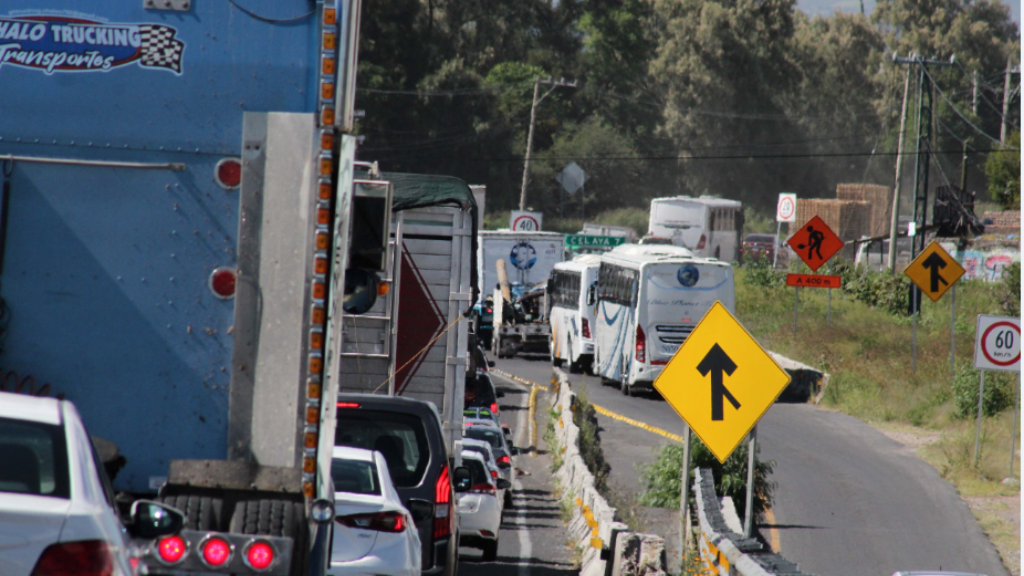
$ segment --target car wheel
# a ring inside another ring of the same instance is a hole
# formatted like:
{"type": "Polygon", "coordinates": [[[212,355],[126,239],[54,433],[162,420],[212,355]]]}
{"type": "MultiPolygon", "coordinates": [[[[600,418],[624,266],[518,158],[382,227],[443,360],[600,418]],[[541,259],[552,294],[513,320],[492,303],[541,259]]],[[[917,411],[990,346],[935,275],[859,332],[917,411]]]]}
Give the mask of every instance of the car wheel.
{"type": "Polygon", "coordinates": [[[492,562],[496,560],[498,547],[498,540],[493,541],[485,541],[482,546],[482,561],[487,562],[492,562]]]}
{"type": "Polygon", "coordinates": [[[514,508],[514,502],[511,493],[511,488],[506,489],[504,496],[504,501],[503,506],[507,509],[514,508]]]}
{"type": "Polygon", "coordinates": [[[631,395],[630,391],[630,387],[625,379],[624,380],[620,382],[620,391],[621,391],[623,395],[628,397],[631,395]]]}

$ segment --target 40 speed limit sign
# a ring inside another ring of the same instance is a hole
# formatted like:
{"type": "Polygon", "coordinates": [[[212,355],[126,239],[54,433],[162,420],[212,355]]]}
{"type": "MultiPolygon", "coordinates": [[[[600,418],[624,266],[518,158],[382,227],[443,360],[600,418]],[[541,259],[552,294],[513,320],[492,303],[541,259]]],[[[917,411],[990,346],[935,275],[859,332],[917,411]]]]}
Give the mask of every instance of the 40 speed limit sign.
{"type": "Polygon", "coordinates": [[[1020,318],[988,315],[979,315],[977,321],[974,367],[978,369],[987,370],[1020,372],[1021,342],[1020,318]]]}

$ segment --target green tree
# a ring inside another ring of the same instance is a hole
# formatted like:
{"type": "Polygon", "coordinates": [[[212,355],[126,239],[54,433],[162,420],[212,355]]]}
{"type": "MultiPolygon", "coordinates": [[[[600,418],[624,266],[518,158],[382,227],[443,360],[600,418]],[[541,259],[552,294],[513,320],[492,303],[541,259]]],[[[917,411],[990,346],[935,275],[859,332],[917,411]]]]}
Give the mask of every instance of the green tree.
{"type": "Polygon", "coordinates": [[[988,179],[988,189],[991,198],[999,202],[1005,210],[1020,210],[1021,201],[1020,190],[1021,159],[1020,144],[1020,131],[1014,131],[1008,139],[1007,145],[1008,149],[992,153],[984,166],[985,173],[988,179]]]}

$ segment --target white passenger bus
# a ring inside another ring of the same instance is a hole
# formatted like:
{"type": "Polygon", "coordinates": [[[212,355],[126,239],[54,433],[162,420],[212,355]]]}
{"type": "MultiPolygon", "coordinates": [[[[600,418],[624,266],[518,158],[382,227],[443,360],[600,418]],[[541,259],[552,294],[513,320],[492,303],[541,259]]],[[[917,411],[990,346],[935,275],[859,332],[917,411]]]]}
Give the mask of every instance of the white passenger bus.
{"type": "Polygon", "coordinates": [[[551,340],[550,347],[552,363],[557,367],[567,362],[570,373],[579,373],[591,370],[594,350],[594,325],[596,293],[593,287],[596,282],[601,256],[594,254],[579,255],[571,261],[556,264],[549,282],[548,295],[550,310],[551,340]]]}
{"type": "Polygon", "coordinates": [[[617,383],[626,396],[637,390],[649,391],[662,369],[715,301],[720,301],[729,311],[734,311],[735,294],[733,269],[730,264],[713,259],[697,258],[687,249],[669,245],[638,245],[626,244],[602,255],[598,274],[594,371],[603,381],[617,383]]]}
{"type": "Polygon", "coordinates": [[[744,222],[742,205],[739,201],[703,196],[697,198],[680,196],[652,199],[648,235],[644,243],[668,242],[688,249],[696,256],[711,257],[730,262],[738,260],[744,222]]]}

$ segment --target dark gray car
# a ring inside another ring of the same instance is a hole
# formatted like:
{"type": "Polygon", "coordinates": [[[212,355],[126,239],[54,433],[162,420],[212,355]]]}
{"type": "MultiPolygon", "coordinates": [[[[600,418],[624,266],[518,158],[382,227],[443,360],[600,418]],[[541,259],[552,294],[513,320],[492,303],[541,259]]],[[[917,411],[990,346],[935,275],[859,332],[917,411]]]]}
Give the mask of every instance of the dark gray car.
{"type": "Polygon", "coordinates": [[[413,516],[422,543],[422,569],[424,574],[441,574],[455,576],[457,572],[458,540],[452,465],[445,445],[440,417],[433,405],[422,401],[398,397],[357,394],[338,394],[336,445],[362,448],[380,451],[387,462],[392,479],[403,502],[413,516]]]}

